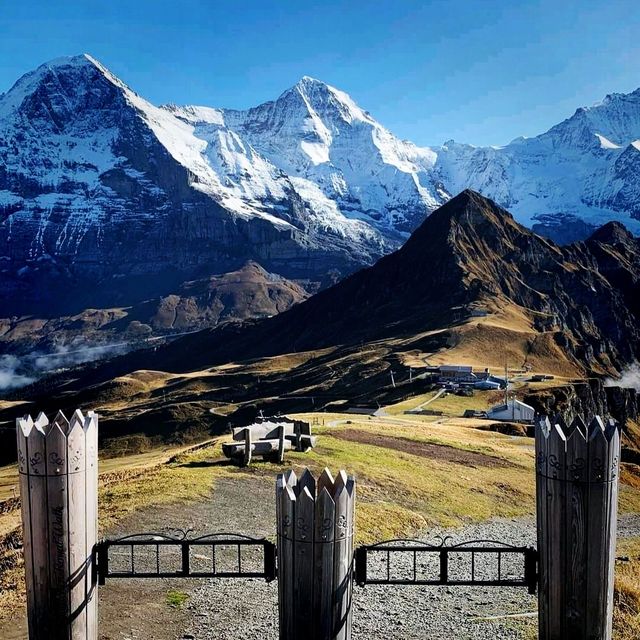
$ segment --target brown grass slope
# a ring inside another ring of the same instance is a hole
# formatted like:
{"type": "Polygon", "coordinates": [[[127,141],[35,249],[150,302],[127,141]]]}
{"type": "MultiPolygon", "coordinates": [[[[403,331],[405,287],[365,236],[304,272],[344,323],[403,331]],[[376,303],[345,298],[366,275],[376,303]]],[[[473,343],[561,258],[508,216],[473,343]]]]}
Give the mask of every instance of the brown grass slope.
{"type": "Polygon", "coordinates": [[[224,322],[269,317],[277,314],[306,299],[309,295],[299,284],[266,271],[258,264],[250,261],[238,270],[183,283],[173,293],[141,302],[133,306],[109,309],[87,309],[75,315],[51,318],[31,316],[0,318],[0,353],[26,354],[35,350],[47,353],[63,345],[71,349],[86,345],[101,345],[124,341],[133,343],[153,335],[162,335],[212,327],[224,322]]]}
{"type": "Polygon", "coordinates": [[[225,417],[250,407],[302,410],[321,407],[341,399],[353,402],[388,403],[395,393],[389,386],[389,371],[436,362],[465,362],[487,366],[531,364],[537,370],[569,376],[616,371],[638,358],[640,347],[638,296],[639,242],[618,225],[608,225],[586,242],[561,248],[518,225],[508,212],[473,191],[465,191],[431,215],[400,250],[285,312],[263,320],[229,324],[186,337],[152,351],[139,352],[46,380],[15,397],[29,401],[27,405],[7,407],[0,415],[6,422],[25,409],[83,406],[101,409],[116,434],[145,433],[161,438],[184,423],[197,431],[212,426],[211,408],[225,417]],[[471,308],[486,309],[485,317],[471,317],[471,308]],[[292,353],[297,355],[295,363],[288,362],[292,353]]]}

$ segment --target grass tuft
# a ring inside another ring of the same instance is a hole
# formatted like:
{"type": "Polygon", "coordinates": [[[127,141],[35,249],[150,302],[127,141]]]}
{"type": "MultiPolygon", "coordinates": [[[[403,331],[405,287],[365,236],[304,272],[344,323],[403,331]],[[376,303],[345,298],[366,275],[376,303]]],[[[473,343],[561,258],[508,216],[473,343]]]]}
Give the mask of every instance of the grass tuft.
{"type": "Polygon", "coordinates": [[[617,640],[637,640],[640,636],[640,538],[631,538],[619,541],[617,552],[618,557],[629,558],[626,560],[617,562],[616,571],[614,605],[614,628],[617,640]]]}
{"type": "Polygon", "coordinates": [[[169,590],[166,595],[166,602],[170,607],[178,609],[182,608],[185,603],[186,603],[190,596],[188,594],[178,590],[169,590]]]}

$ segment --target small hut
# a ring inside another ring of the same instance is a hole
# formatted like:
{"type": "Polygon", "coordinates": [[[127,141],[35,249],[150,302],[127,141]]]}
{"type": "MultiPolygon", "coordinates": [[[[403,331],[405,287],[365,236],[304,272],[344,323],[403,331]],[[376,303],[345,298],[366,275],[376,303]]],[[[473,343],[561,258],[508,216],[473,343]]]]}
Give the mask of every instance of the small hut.
{"type": "Polygon", "coordinates": [[[488,411],[487,418],[500,421],[517,422],[532,424],[535,418],[535,409],[529,405],[514,398],[510,398],[504,403],[493,407],[488,411]]]}

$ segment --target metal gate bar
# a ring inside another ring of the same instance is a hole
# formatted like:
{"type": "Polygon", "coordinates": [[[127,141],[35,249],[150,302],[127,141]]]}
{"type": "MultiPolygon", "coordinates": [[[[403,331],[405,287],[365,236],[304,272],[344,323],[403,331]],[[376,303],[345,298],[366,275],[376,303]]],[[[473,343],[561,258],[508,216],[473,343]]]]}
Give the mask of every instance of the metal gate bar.
{"type": "Polygon", "coordinates": [[[358,585],[363,586],[368,584],[454,586],[484,586],[527,587],[530,594],[536,593],[538,579],[538,551],[531,547],[517,547],[494,541],[473,541],[447,547],[446,540],[438,545],[428,545],[421,541],[407,540],[391,540],[372,545],[361,546],[355,550],[355,580],[358,585]],[[479,577],[478,560],[487,560],[492,555],[497,561],[497,570],[489,577],[479,577]],[[402,575],[392,576],[392,559],[401,558],[403,553],[412,556],[411,568],[405,565],[402,575]],[[450,569],[452,556],[462,561],[467,573],[464,577],[452,577],[450,569]],[[434,561],[438,568],[428,576],[421,575],[418,570],[419,559],[434,561]],[[510,559],[511,566],[515,562],[519,570],[516,575],[505,575],[504,562],[505,557],[510,559]],[[378,572],[372,575],[370,564],[371,558],[381,554],[383,558],[379,562],[378,572]]]}
{"type": "Polygon", "coordinates": [[[271,583],[276,577],[276,545],[265,539],[258,539],[236,534],[210,534],[196,538],[177,538],[158,533],[142,533],[111,540],[102,540],[96,547],[98,584],[104,585],[108,578],[261,578],[271,583]],[[243,561],[243,550],[255,550],[258,555],[248,567],[243,561]],[[222,553],[225,549],[229,552],[226,556],[234,556],[232,566],[220,567],[222,553]],[[147,551],[144,563],[136,560],[136,552],[139,548],[147,551]],[[210,559],[210,569],[206,570],[194,565],[199,564],[210,559]],[[210,557],[195,552],[202,549],[210,550],[210,557]],[[122,566],[123,557],[128,557],[127,566],[122,566]],[[162,566],[167,562],[174,566],[167,569],[162,566]]]}

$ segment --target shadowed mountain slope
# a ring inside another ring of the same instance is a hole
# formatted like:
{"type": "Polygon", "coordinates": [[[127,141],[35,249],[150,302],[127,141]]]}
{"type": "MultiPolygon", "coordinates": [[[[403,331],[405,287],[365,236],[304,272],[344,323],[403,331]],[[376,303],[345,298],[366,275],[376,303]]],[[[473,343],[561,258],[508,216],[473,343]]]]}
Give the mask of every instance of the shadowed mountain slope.
{"type": "MultiPolygon", "coordinates": [[[[276,317],[221,327],[191,335],[151,352],[135,353],[95,367],[65,388],[78,388],[138,369],[188,371],[243,360],[389,340],[408,340],[429,332],[446,330],[455,325],[466,326],[475,308],[490,316],[507,313],[518,314],[533,336],[532,342],[543,340],[556,358],[563,358],[574,371],[606,372],[618,370],[640,356],[640,338],[638,304],[639,242],[618,225],[606,225],[587,242],[560,247],[520,226],[507,211],[477,193],[466,190],[431,215],[401,249],[276,317]]],[[[502,319],[500,329],[508,332],[515,329],[502,319]]]]}
{"type": "Polygon", "coordinates": [[[566,357],[585,369],[616,368],[637,359],[640,347],[638,304],[639,243],[619,225],[613,223],[595,234],[588,242],[560,247],[520,226],[507,211],[468,189],[432,214],[401,249],[276,318],[245,328],[233,327],[226,330],[229,338],[221,345],[216,331],[200,334],[168,348],[164,355],[171,367],[184,366],[176,353],[198,343],[202,364],[272,355],[294,350],[305,350],[404,336],[450,326],[458,318],[468,316],[473,304],[495,310],[513,304],[528,310],[534,328],[541,332],[553,332],[555,341],[566,351],[566,357]]]}
{"type": "Polygon", "coordinates": [[[238,270],[184,283],[165,296],[145,300],[133,306],[102,309],[88,309],[74,315],[57,318],[30,316],[0,318],[0,356],[4,353],[36,359],[46,357],[62,366],[73,361],[67,354],[88,348],[87,359],[91,359],[91,351],[116,346],[129,350],[142,347],[141,341],[212,327],[224,322],[269,317],[281,312],[307,298],[309,294],[297,283],[268,272],[251,260],[238,270]]]}
{"type": "Polygon", "coordinates": [[[409,367],[415,372],[427,364],[464,363],[480,367],[525,367],[570,378],[614,374],[640,357],[639,243],[619,225],[605,225],[586,242],[560,247],[518,225],[508,212],[473,191],[465,191],[432,214],[399,251],[274,317],[227,324],[180,338],[169,344],[58,373],[13,394],[13,399],[25,402],[0,406],[0,423],[9,424],[19,413],[80,407],[97,409],[103,418],[103,437],[114,442],[114,453],[136,433],[142,443],[188,439],[254,418],[259,408],[266,412],[310,410],[347,402],[377,407],[424,389],[426,380],[409,384],[409,367]],[[389,375],[393,371],[402,388],[396,388],[389,375]]]}

